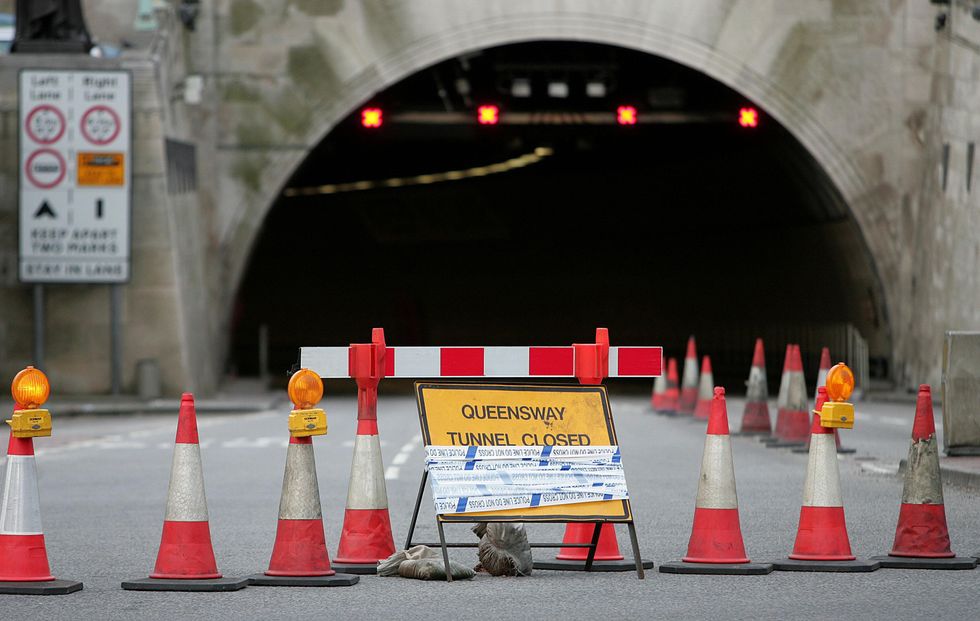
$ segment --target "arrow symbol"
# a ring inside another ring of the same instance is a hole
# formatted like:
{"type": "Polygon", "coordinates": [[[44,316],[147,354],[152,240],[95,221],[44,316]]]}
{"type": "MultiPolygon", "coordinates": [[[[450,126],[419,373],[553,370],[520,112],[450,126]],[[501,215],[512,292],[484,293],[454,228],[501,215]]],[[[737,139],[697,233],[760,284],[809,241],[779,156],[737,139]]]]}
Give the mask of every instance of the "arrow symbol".
{"type": "Polygon", "coordinates": [[[103,209],[104,202],[103,199],[96,199],[96,219],[102,219],[104,214],[103,209]]]}
{"type": "Polygon", "coordinates": [[[43,200],[41,204],[33,216],[34,219],[38,219],[44,216],[52,218],[56,218],[56,215],[53,209],[47,200],[43,200]]]}

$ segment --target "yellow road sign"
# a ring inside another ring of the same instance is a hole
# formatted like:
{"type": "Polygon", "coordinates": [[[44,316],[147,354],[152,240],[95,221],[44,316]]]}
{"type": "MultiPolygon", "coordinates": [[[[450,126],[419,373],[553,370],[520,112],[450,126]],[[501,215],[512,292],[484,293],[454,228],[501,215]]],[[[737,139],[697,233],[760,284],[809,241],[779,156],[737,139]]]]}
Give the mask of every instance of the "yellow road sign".
{"type": "Polygon", "coordinates": [[[77,186],[123,186],[125,182],[124,167],[124,153],[109,153],[79,152],[77,156],[77,186]]]}

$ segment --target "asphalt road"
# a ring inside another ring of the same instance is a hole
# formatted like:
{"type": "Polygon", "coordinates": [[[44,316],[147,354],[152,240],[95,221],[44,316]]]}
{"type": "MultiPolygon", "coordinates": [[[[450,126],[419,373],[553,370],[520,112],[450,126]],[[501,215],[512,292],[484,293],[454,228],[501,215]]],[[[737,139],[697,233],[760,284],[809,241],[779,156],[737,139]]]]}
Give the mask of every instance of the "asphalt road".
{"type": "MultiPolygon", "coordinates": [[[[811,574],[776,572],[767,576],[678,576],[650,571],[642,582],[633,573],[589,574],[538,571],[524,579],[479,576],[471,582],[428,583],[396,578],[365,577],[351,588],[312,589],[252,587],[233,593],[154,593],[121,591],[121,580],[145,577],[152,568],[160,538],[176,419],[175,415],[55,419],[55,436],[37,441],[44,528],[54,575],[84,581],[84,591],[63,597],[0,596],[0,619],[197,619],[339,618],[344,619],[502,619],[546,616],[566,619],[629,618],[913,619],[918,618],[976,619],[980,598],[980,570],[959,572],[883,570],[868,574],[811,574]]],[[[285,454],[287,407],[275,412],[202,416],[200,427],[212,535],[220,569],[228,577],[264,571],[274,538],[285,454]]],[[[686,551],[703,445],[704,425],[652,415],[643,396],[615,396],[612,402],[644,557],[659,563],[677,559],[686,551]]],[[[914,405],[870,404],[859,406],[857,428],[844,432],[843,443],[858,448],[858,455],[841,458],[841,477],[852,547],[860,557],[886,553],[892,541],[901,494],[901,479],[888,473],[907,450],[914,405]]],[[[752,438],[733,438],[742,528],[749,556],[758,562],[785,557],[793,547],[807,456],[782,449],[768,449],[752,438]]],[[[403,543],[423,463],[415,404],[409,396],[381,396],[379,418],[396,546],[403,543]]],[[[328,545],[336,553],[350,467],[356,403],[352,398],[325,400],[331,433],[314,440],[328,545]]],[[[945,498],[954,551],[966,556],[980,552],[980,499],[975,492],[947,486],[945,498]]],[[[437,539],[429,500],[419,520],[418,539],[437,539]]],[[[561,526],[531,525],[531,540],[558,540],[561,526]]],[[[731,427],[737,430],[743,402],[730,399],[731,427]]],[[[464,540],[473,537],[463,525],[448,527],[449,539],[464,540]]],[[[474,565],[474,549],[455,550],[453,558],[474,565]]],[[[624,527],[619,533],[621,549],[629,549],[624,527]]],[[[535,549],[536,557],[552,556],[551,550],[535,549]]]]}

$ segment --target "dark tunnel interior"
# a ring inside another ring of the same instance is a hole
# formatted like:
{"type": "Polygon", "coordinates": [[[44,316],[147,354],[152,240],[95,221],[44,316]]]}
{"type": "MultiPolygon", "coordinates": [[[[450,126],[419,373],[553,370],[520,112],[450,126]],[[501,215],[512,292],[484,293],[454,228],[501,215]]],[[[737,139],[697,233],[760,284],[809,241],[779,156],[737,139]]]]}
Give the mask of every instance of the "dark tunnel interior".
{"type": "Polygon", "coordinates": [[[870,342],[874,373],[886,373],[887,329],[876,291],[873,265],[854,220],[826,175],[801,144],[759,106],[697,71],[640,52],[576,42],[536,42],[491,49],[444,61],[402,80],[366,103],[383,111],[382,127],[364,128],[360,108],[336,126],[299,168],[268,215],[252,253],[231,319],[230,373],[257,375],[260,326],[268,326],[272,375],[279,376],[297,360],[297,347],[370,341],[371,327],[384,326],[389,345],[555,345],[591,341],[597,326],[608,327],[614,345],[664,345],[667,355],[682,357],[688,334],[698,336],[700,354],[711,354],[716,382],[737,393],[744,389],[756,336],[765,336],[771,388],[774,393],[787,341],[801,343],[809,384],[815,376],[820,345],[838,346],[848,324],[870,342]],[[499,105],[499,125],[476,123],[479,105],[499,105]],[[618,106],[634,106],[642,121],[634,126],[615,123],[618,106]],[[758,127],[742,127],[738,121],[743,106],[758,109],[758,127]],[[548,96],[548,84],[557,81],[567,85],[567,97],[548,96]],[[604,97],[585,96],[589,82],[604,84],[604,97]],[[515,82],[530,85],[531,96],[516,96],[515,82]]]}

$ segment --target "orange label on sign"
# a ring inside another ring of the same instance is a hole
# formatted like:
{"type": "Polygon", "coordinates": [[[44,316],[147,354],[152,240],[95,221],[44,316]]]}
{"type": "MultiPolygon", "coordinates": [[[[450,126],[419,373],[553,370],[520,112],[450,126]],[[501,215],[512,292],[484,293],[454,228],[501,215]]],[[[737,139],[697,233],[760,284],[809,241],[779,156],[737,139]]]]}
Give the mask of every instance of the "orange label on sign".
{"type": "Polygon", "coordinates": [[[124,166],[124,153],[103,153],[81,152],[77,156],[77,186],[121,186],[125,185],[124,166]]]}

